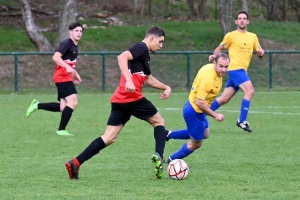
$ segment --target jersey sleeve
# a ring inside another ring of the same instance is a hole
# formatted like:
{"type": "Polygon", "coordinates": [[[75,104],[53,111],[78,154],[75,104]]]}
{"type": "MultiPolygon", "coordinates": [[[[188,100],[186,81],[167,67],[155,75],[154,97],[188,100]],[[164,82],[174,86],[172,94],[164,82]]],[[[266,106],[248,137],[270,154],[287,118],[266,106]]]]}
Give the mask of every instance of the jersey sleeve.
{"type": "Polygon", "coordinates": [[[229,47],[231,44],[231,35],[232,34],[228,33],[224,36],[222,43],[221,41],[220,46],[222,46],[224,48],[229,48],[229,47]]]}
{"type": "Polygon", "coordinates": [[[68,50],[69,49],[70,49],[72,45],[72,44],[69,40],[69,39],[65,40],[60,44],[60,45],[56,51],[61,53],[63,56],[68,50]]]}
{"type": "Polygon", "coordinates": [[[256,51],[258,51],[261,47],[259,43],[259,42],[258,38],[256,34],[254,34],[254,44],[253,49],[256,51]]]}
{"type": "Polygon", "coordinates": [[[141,56],[141,55],[145,53],[149,53],[148,47],[143,43],[140,43],[136,44],[127,50],[132,54],[133,60],[135,60],[141,56]]]}
{"type": "Polygon", "coordinates": [[[212,82],[208,80],[202,80],[199,86],[199,88],[197,92],[196,97],[202,100],[205,100],[208,95],[213,87],[212,82]]]}

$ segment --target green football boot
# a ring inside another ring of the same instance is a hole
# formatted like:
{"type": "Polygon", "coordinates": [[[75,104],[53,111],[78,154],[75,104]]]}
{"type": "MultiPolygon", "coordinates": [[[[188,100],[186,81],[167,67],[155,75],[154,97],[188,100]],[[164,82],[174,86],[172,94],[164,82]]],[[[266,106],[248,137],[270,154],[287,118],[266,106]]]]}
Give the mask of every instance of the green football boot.
{"type": "Polygon", "coordinates": [[[155,168],[154,172],[156,173],[156,177],[160,179],[163,178],[163,161],[161,157],[158,153],[156,153],[151,157],[153,164],[154,162],[155,168]]]}
{"type": "Polygon", "coordinates": [[[35,99],[33,99],[30,105],[27,110],[26,115],[27,118],[35,111],[38,109],[38,104],[39,102],[35,99]]]}
{"type": "Polygon", "coordinates": [[[57,135],[66,136],[73,136],[73,134],[71,134],[66,130],[57,130],[56,133],[57,135]]]}

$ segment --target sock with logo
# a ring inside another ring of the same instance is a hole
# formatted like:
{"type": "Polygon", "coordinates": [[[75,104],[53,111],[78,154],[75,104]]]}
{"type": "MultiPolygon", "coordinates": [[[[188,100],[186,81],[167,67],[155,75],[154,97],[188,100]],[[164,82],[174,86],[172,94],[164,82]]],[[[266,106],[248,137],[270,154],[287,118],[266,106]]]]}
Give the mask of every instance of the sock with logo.
{"type": "Polygon", "coordinates": [[[241,109],[239,121],[242,122],[246,121],[250,106],[250,101],[245,99],[242,100],[241,109]]]}

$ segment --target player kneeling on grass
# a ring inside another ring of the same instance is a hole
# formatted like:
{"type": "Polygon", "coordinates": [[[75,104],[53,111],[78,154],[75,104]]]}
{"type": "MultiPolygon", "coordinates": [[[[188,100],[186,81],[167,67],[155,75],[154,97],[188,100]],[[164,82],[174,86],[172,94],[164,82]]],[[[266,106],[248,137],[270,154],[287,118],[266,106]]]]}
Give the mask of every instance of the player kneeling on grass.
{"type": "Polygon", "coordinates": [[[111,111],[105,132],[101,137],[97,138],[80,154],[76,157],[66,162],[66,168],[71,179],[78,179],[78,174],[79,168],[84,162],[88,160],[115,141],[118,135],[132,115],[139,119],[144,120],[151,124],[154,128],[154,136],[156,144],[155,148],[156,152],[151,158],[155,165],[155,171],[157,178],[162,178],[163,174],[163,170],[162,166],[163,162],[163,156],[165,144],[165,131],[164,120],[152,103],[143,96],[142,89],[145,83],[154,88],[165,90],[159,97],[163,100],[168,98],[171,92],[171,88],[159,81],[151,75],[149,50],[154,53],[162,48],[165,36],[164,31],[160,28],[155,26],[148,29],[145,37],[143,41],[136,44],[118,56],[118,63],[121,70],[120,84],[113,94],[111,100],[111,111]]]}
{"type": "Polygon", "coordinates": [[[189,96],[189,98],[185,105],[183,109],[183,113],[184,119],[186,123],[187,128],[182,130],[168,131],[167,140],[172,139],[191,139],[186,143],[176,152],[171,155],[168,159],[168,163],[175,159],[181,159],[188,156],[192,153],[197,149],[201,147],[203,140],[209,137],[209,127],[208,123],[207,116],[208,115],[214,118],[215,120],[220,122],[224,120],[223,114],[217,113],[210,109],[211,104],[218,94],[222,86],[222,78],[226,73],[228,68],[229,62],[229,58],[227,54],[221,53],[216,55],[214,59],[213,64],[208,64],[204,66],[199,70],[197,75],[193,83],[189,96]]]}

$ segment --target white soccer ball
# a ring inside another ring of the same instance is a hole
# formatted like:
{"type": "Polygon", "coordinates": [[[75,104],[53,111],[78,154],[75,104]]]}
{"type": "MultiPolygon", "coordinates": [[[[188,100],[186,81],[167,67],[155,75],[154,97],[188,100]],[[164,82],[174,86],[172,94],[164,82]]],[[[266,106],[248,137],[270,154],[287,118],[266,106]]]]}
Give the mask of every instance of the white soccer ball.
{"type": "Polygon", "coordinates": [[[168,166],[168,173],[169,177],[175,180],[182,180],[188,175],[189,169],[188,165],[187,164],[184,160],[180,159],[175,159],[170,162],[168,166]]]}

